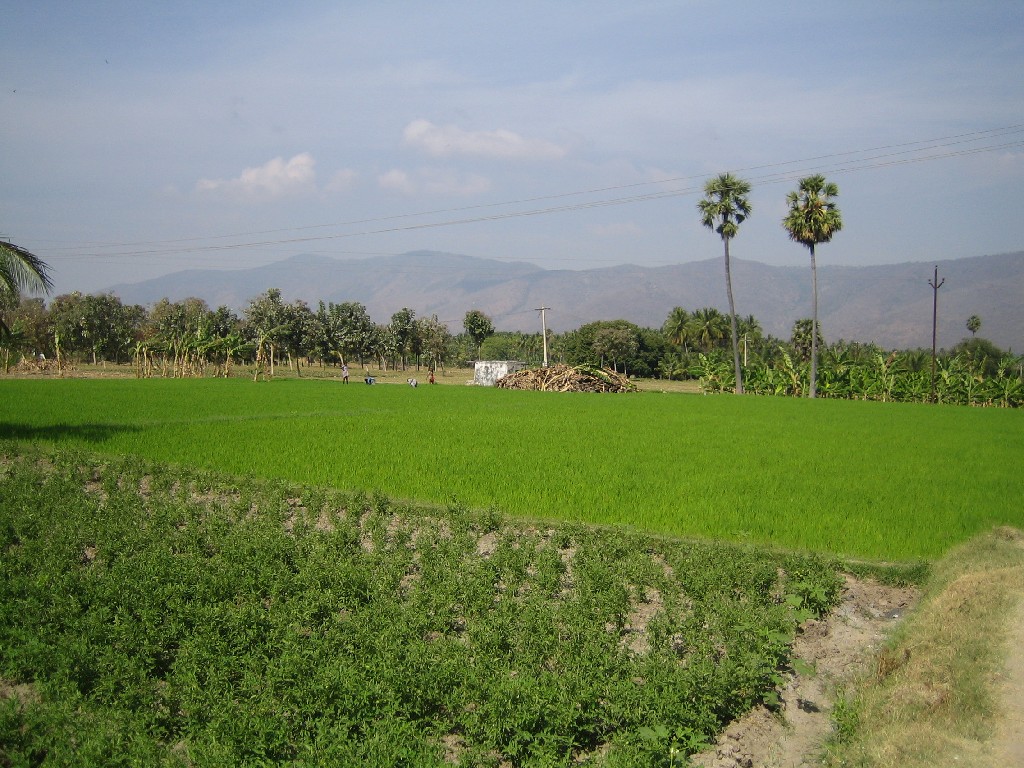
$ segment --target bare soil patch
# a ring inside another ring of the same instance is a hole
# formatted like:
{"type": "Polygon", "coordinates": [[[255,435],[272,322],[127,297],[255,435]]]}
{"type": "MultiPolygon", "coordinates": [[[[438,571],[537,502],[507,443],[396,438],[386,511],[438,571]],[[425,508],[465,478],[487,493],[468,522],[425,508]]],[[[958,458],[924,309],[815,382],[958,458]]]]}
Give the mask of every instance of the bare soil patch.
{"type": "Polygon", "coordinates": [[[825,620],[806,622],[794,644],[794,668],[787,676],[786,684],[780,693],[781,705],[777,713],[761,706],[726,728],[715,747],[692,758],[694,764],[703,768],[798,768],[818,764],[818,756],[831,731],[831,718],[836,687],[873,659],[887,633],[920,598],[918,589],[892,587],[848,576],[840,604],[825,620]]]}

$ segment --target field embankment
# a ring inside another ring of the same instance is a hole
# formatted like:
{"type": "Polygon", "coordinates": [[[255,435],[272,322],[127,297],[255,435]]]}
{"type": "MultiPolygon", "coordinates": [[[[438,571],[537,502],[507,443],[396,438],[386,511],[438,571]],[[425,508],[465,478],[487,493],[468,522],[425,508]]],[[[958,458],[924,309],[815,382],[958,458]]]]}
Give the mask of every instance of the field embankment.
{"type": "Polygon", "coordinates": [[[880,768],[979,768],[1024,765],[1024,624],[1024,536],[1019,529],[999,528],[959,546],[935,563],[921,603],[890,638],[871,667],[849,683],[837,715],[838,737],[830,752],[826,765],[880,768]]]}

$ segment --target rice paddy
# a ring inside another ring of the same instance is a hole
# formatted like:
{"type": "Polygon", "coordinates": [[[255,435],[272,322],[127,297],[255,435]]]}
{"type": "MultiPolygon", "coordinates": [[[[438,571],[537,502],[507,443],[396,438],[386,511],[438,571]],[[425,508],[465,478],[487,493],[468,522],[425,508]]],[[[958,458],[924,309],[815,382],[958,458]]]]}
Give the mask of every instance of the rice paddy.
{"type": "Polygon", "coordinates": [[[343,489],[362,489],[420,502],[495,509],[521,517],[630,526],[650,533],[740,541],[874,559],[900,560],[935,557],[956,543],[997,524],[1023,525],[1024,414],[1014,410],[782,398],[640,394],[613,396],[500,391],[488,388],[342,385],[333,381],[278,380],[258,383],[234,380],[13,380],[0,382],[0,437],[85,448],[102,454],[129,455],[179,465],[343,489]]]}

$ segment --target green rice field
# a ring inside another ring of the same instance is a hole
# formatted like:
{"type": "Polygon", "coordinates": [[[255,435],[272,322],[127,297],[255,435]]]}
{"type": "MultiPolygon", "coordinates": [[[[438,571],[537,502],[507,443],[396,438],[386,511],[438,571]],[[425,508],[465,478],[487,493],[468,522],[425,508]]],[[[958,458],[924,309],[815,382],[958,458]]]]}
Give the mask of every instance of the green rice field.
{"type": "Polygon", "coordinates": [[[165,463],[348,490],[378,491],[396,499],[495,510],[522,517],[628,526],[651,533],[739,541],[873,559],[900,560],[936,557],[954,544],[997,524],[1024,526],[1024,412],[1013,410],[845,401],[643,393],[624,395],[518,392],[486,388],[343,384],[323,380],[9,380],[0,382],[0,439],[64,445],[106,455],[129,455],[165,463]]]}

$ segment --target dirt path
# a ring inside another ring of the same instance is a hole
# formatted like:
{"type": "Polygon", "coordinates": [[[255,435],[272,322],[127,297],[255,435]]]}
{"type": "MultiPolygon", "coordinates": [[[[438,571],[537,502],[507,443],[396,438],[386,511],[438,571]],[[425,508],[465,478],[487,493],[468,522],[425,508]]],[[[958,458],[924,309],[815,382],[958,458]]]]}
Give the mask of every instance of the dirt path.
{"type": "Polygon", "coordinates": [[[1001,707],[1004,718],[996,734],[993,746],[993,765],[1008,766],[1024,766],[1024,597],[1018,603],[1007,637],[1008,657],[1000,687],[1001,707]]]}
{"type": "Polygon", "coordinates": [[[714,749],[693,757],[694,764],[703,768],[800,768],[815,764],[815,758],[831,731],[832,690],[837,683],[847,678],[875,652],[888,631],[918,599],[917,590],[887,587],[847,577],[841,603],[826,621],[810,621],[794,644],[794,654],[801,668],[814,670],[807,674],[792,673],[782,693],[783,706],[778,714],[761,707],[728,727],[714,749]]]}

